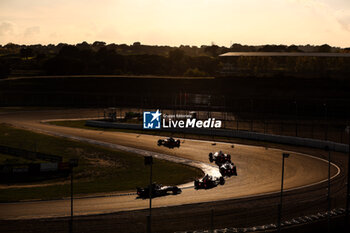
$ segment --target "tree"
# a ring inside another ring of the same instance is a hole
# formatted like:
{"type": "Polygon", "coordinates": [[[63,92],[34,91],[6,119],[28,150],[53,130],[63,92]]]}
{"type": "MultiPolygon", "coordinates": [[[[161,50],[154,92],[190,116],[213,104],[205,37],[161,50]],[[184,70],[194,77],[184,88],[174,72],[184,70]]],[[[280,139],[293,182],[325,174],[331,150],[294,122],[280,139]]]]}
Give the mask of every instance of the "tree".
{"type": "Polygon", "coordinates": [[[76,47],[80,48],[81,49],[89,49],[90,47],[90,45],[85,41],[83,41],[83,42],[76,45],[76,47]]]}
{"type": "Polygon", "coordinates": [[[11,72],[11,70],[9,64],[8,64],[4,62],[0,62],[0,79],[7,78],[8,76],[11,72]]]}
{"type": "Polygon", "coordinates": [[[331,52],[331,48],[332,50],[331,46],[328,45],[328,44],[324,44],[318,47],[318,52],[322,52],[327,53],[331,52]]]}
{"type": "Polygon", "coordinates": [[[75,46],[69,45],[65,45],[67,46],[63,46],[60,50],[58,56],[68,57],[72,58],[73,57],[79,57],[80,53],[80,50],[75,46]]]}
{"type": "Polygon", "coordinates": [[[302,52],[304,51],[300,50],[298,46],[294,45],[289,45],[291,46],[287,47],[286,51],[289,52],[302,52]]]}
{"type": "Polygon", "coordinates": [[[285,52],[287,50],[287,46],[283,45],[266,45],[264,46],[257,51],[261,52],[285,52]]]}
{"type": "Polygon", "coordinates": [[[232,47],[230,47],[232,52],[243,52],[243,47],[242,49],[243,46],[241,44],[235,43],[230,46],[232,47]]]}
{"type": "Polygon", "coordinates": [[[169,59],[170,69],[169,73],[172,75],[182,75],[186,70],[187,69],[186,65],[186,61],[187,56],[185,56],[185,52],[183,50],[179,49],[176,49],[169,52],[169,59]]]}
{"type": "Polygon", "coordinates": [[[220,47],[214,44],[210,45],[212,46],[207,46],[204,51],[206,52],[204,53],[208,53],[210,56],[215,57],[219,55],[220,53],[219,51],[220,47]]]}
{"type": "Polygon", "coordinates": [[[28,58],[33,56],[33,49],[26,47],[22,48],[20,50],[20,56],[25,59],[29,59],[28,58]]]}
{"type": "Polygon", "coordinates": [[[201,71],[197,68],[189,68],[184,74],[184,76],[193,77],[201,77],[208,76],[205,72],[201,71]]]}
{"type": "Polygon", "coordinates": [[[184,55],[185,57],[185,52],[183,50],[179,49],[176,49],[169,52],[169,57],[171,61],[178,61],[182,59],[183,59],[184,55]]]}
{"type": "Polygon", "coordinates": [[[9,49],[15,49],[19,47],[19,45],[13,43],[9,43],[5,45],[4,48],[9,49]]]}
{"type": "Polygon", "coordinates": [[[106,46],[106,43],[102,41],[95,41],[92,45],[92,47],[99,48],[106,46]]]}

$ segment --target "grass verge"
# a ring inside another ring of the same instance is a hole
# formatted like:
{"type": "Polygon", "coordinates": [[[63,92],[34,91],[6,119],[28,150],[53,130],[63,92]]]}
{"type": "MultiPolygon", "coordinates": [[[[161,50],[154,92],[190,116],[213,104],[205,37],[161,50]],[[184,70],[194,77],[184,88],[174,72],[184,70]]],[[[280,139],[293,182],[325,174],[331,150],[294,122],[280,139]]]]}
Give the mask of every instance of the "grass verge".
{"type": "MultiPolygon", "coordinates": [[[[0,124],[0,144],[21,149],[62,156],[64,161],[73,158],[79,158],[79,166],[74,170],[75,186],[74,194],[84,194],[99,193],[131,190],[134,191],[137,186],[144,186],[148,184],[149,172],[149,167],[144,166],[144,157],[131,153],[104,148],[99,146],[52,136],[45,135],[12,127],[6,124],[0,124]]],[[[16,184],[17,188],[11,188],[12,183],[9,187],[0,186],[0,202],[6,202],[33,199],[55,199],[69,196],[70,192],[68,177],[54,180],[35,183],[36,187],[24,187],[24,184],[16,184]]],[[[196,168],[191,167],[162,160],[154,159],[153,172],[154,181],[166,185],[185,183],[203,175],[202,171],[196,168]]]]}

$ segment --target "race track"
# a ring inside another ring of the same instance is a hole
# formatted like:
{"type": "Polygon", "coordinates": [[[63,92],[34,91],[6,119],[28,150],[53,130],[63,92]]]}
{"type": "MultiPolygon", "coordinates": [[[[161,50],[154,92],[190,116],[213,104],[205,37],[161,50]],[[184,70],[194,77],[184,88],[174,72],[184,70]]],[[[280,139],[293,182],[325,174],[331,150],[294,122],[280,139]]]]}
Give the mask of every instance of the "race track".
{"type": "MultiPolygon", "coordinates": [[[[209,190],[203,190],[185,189],[181,195],[157,198],[153,200],[153,207],[172,206],[231,199],[257,195],[261,195],[280,191],[281,163],[282,150],[253,146],[235,144],[233,149],[231,143],[217,143],[213,146],[213,142],[187,139],[182,139],[182,144],[180,148],[171,149],[156,146],[156,141],[161,137],[141,134],[101,131],[62,127],[41,123],[42,120],[52,119],[96,117],[97,113],[93,110],[76,110],[59,110],[5,113],[0,113],[0,121],[35,131],[78,137],[156,152],[208,163],[208,153],[221,150],[232,155],[232,160],[237,166],[238,176],[227,179],[225,185],[209,190]]],[[[308,155],[291,152],[285,164],[285,189],[294,189],[319,183],[326,180],[328,175],[328,165],[326,161],[308,155]]],[[[70,200],[54,200],[52,201],[26,202],[12,203],[0,203],[0,219],[25,219],[67,216],[70,214],[70,200]]],[[[148,207],[148,200],[136,199],[136,195],[125,195],[127,196],[95,197],[75,199],[74,215],[86,215],[117,212],[128,210],[143,209],[148,207]]],[[[332,164],[332,176],[338,175],[339,169],[332,164]]]]}

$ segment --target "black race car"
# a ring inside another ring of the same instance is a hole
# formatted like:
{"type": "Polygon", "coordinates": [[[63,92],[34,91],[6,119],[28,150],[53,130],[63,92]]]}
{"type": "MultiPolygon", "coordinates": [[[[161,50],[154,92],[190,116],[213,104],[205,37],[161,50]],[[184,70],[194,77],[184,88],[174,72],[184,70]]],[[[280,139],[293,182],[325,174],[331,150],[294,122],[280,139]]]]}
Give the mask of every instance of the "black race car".
{"type": "Polygon", "coordinates": [[[237,176],[237,170],[235,165],[231,162],[227,162],[223,164],[219,167],[219,170],[222,176],[226,176],[230,177],[233,176],[237,176]]]}
{"type": "MultiPolygon", "coordinates": [[[[176,195],[181,193],[182,191],[181,189],[176,186],[163,186],[160,184],[153,183],[151,187],[151,192],[152,198],[157,197],[163,196],[171,194],[176,195]]],[[[138,187],[137,188],[137,195],[141,198],[149,198],[149,187],[142,188],[138,187]]]]}
{"type": "Polygon", "coordinates": [[[159,147],[160,146],[162,145],[167,147],[169,148],[180,147],[180,140],[175,140],[174,138],[170,137],[166,139],[159,139],[157,143],[159,147]]]}
{"type": "Polygon", "coordinates": [[[194,183],[194,188],[198,190],[199,189],[208,189],[213,188],[219,185],[224,185],[225,182],[224,177],[214,177],[208,175],[208,174],[203,177],[203,178],[199,180],[195,180],[194,183]]]}
{"type": "Polygon", "coordinates": [[[215,160],[215,163],[219,166],[220,166],[225,163],[227,162],[231,162],[231,155],[229,154],[225,154],[221,151],[219,151],[214,153],[209,153],[209,160],[210,162],[214,162],[215,160]]]}

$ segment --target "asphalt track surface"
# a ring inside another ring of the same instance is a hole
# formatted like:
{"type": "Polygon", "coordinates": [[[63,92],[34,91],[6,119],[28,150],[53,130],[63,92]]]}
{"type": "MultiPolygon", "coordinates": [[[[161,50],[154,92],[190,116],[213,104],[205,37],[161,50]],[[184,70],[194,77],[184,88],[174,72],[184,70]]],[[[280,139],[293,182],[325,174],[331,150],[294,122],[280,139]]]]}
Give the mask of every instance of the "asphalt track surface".
{"type": "MultiPolygon", "coordinates": [[[[191,188],[184,190],[181,195],[160,197],[153,200],[153,207],[165,207],[208,202],[229,200],[250,197],[258,197],[280,191],[281,161],[282,150],[255,146],[240,145],[235,144],[233,149],[232,144],[216,142],[215,146],[212,141],[182,139],[181,148],[170,149],[163,147],[158,147],[156,143],[160,137],[142,134],[103,131],[72,128],[44,124],[40,121],[50,119],[96,117],[96,110],[51,110],[49,111],[36,111],[28,112],[0,113],[0,121],[19,127],[39,132],[74,136],[109,143],[131,147],[208,163],[208,153],[220,150],[226,153],[230,153],[238,171],[238,176],[227,179],[225,185],[208,190],[195,190],[191,188]]],[[[327,169],[328,165],[326,161],[309,155],[294,152],[290,152],[290,156],[285,162],[285,179],[284,186],[286,190],[295,190],[319,184],[327,180],[327,169]]],[[[15,219],[32,219],[69,216],[70,212],[69,200],[53,200],[51,201],[40,201],[9,203],[0,203],[0,219],[4,220],[15,219]]],[[[74,201],[74,215],[88,215],[112,213],[123,211],[144,209],[148,207],[148,200],[136,199],[136,195],[123,195],[119,196],[109,196],[81,198],[74,201]]],[[[332,163],[332,178],[340,172],[338,167],[332,163]]]]}

